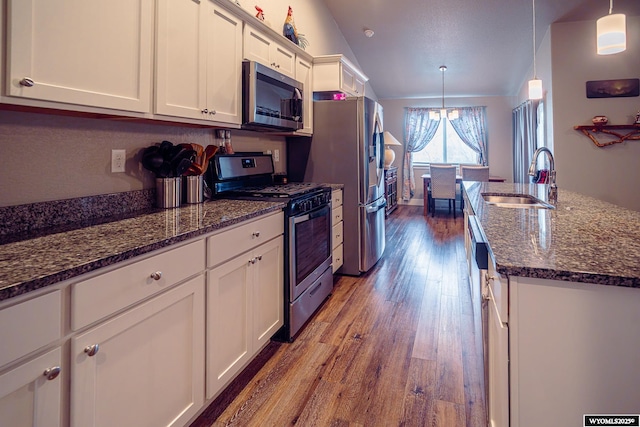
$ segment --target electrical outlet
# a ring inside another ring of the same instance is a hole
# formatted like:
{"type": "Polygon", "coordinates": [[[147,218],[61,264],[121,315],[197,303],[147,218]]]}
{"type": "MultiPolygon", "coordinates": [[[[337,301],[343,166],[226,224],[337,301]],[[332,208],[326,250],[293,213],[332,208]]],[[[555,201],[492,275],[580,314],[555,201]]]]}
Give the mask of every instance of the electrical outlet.
{"type": "Polygon", "coordinates": [[[122,149],[113,149],[111,155],[111,172],[114,173],[125,172],[126,150],[122,149]]]}
{"type": "Polygon", "coordinates": [[[273,152],[273,157],[275,162],[279,162],[280,160],[280,151],[279,149],[275,149],[273,152]]]}

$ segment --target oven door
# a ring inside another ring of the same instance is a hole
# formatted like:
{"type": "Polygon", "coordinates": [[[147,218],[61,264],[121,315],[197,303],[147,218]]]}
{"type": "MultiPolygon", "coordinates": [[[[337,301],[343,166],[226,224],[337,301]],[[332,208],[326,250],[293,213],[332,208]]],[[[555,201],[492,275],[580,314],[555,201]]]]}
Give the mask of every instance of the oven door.
{"type": "Polygon", "coordinates": [[[290,217],[289,222],[289,302],[293,302],[301,294],[331,265],[331,205],[327,204],[308,213],[290,217]]]}

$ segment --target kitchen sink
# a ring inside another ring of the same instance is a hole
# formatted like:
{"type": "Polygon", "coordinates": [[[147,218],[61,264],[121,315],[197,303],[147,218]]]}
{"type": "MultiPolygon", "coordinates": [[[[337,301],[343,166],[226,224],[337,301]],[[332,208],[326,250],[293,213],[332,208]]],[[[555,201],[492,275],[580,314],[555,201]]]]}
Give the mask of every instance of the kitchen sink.
{"type": "Polygon", "coordinates": [[[491,205],[508,208],[523,208],[546,209],[554,209],[554,206],[532,196],[525,194],[519,194],[515,195],[507,194],[502,194],[482,193],[485,202],[491,205]]]}

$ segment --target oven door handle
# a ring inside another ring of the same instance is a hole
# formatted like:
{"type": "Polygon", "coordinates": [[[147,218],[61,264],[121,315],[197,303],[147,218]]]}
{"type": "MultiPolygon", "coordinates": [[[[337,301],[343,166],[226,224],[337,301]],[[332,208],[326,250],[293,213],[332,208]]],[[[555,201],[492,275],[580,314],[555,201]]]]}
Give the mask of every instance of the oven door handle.
{"type": "Polygon", "coordinates": [[[293,223],[296,224],[310,220],[324,215],[328,215],[330,210],[329,205],[325,205],[316,210],[309,213],[293,217],[293,223]]]}

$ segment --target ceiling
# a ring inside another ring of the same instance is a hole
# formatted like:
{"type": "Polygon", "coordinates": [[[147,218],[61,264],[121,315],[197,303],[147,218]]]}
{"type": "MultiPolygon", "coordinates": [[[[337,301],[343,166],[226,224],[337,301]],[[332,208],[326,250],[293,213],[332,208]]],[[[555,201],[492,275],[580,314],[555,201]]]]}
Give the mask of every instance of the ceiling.
{"type": "MultiPolygon", "coordinates": [[[[445,76],[445,96],[512,96],[517,94],[532,64],[533,52],[533,25],[532,0],[406,0],[400,1],[378,0],[324,0],[362,69],[369,78],[369,83],[379,99],[433,97],[442,95],[442,76],[438,66],[448,66],[445,76]],[[366,28],[375,31],[374,37],[368,38],[363,34],[366,28]]],[[[595,21],[609,12],[609,0],[536,0],[536,38],[538,47],[550,23],[572,21],[595,21]]],[[[613,13],[624,13],[628,16],[640,16],[640,0],[614,0],[613,13]]]]}

